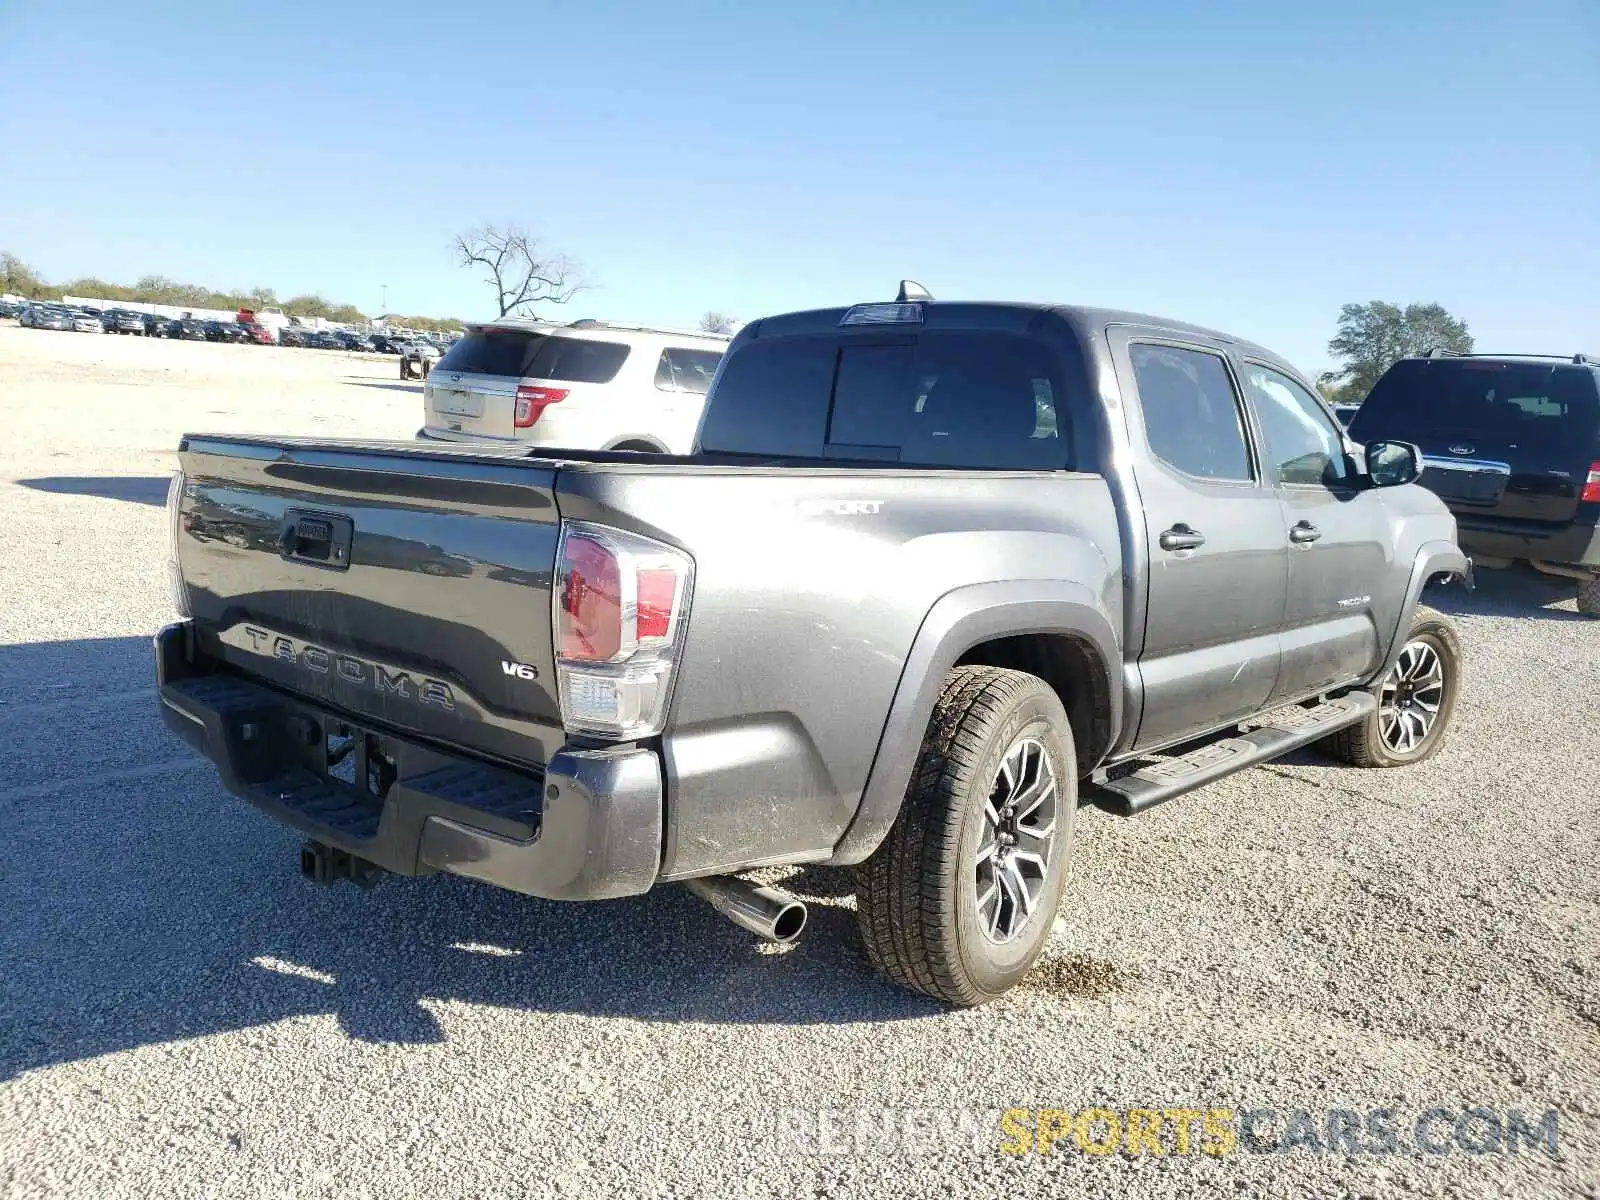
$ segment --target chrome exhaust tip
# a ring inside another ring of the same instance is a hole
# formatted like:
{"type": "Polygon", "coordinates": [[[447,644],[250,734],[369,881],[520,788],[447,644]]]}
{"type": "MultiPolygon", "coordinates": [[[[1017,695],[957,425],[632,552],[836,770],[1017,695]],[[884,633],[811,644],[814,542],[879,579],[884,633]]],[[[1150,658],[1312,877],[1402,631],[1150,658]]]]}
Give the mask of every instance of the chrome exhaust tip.
{"type": "Polygon", "coordinates": [[[793,942],[800,934],[806,925],[807,913],[805,904],[790,894],[769,887],[758,887],[731,876],[713,876],[683,881],[686,887],[707,902],[718,912],[735,924],[767,940],[779,943],[793,942]]]}

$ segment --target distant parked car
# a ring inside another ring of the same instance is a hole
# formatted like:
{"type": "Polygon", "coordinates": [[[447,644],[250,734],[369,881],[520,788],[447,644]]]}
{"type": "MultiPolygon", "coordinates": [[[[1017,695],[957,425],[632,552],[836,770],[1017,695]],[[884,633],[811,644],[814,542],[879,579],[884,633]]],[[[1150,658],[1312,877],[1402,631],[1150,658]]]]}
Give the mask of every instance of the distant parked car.
{"type": "Polygon", "coordinates": [[[107,331],[101,319],[95,312],[87,310],[76,310],[71,313],[72,323],[71,328],[78,332],[103,334],[107,331]]]}
{"type": "Polygon", "coordinates": [[[278,343],[283,346],[296,347],[305,347],[307,343],[307,331],[303,326],[283,326],[278,332],[278,343]]]}
{"type": "Polygon", "coordinates": [[[240,322],[240,327],[245,331],[247,339],[256,344],[269,345],[276,344],[276,340],[271,329],[255,322],[240,322]]]}
{"type": "Polygon", "coordinates": [[[24,324],[34,328],[64,331],[72,331],[74,327],[74,315],[63,306],[50,304],[39,304],[26,309],[24,324]]]}
{"type": "Polygon", "coordinates": [[[21,311],[22,306],[5,301],[0,301],[0,318],[14,318],[19,316],[21,311]]]}
{"type": "Polygon", "coordinates": [[[142,314],[124,309],[112,309],[102,314],[101,318],[107,333],[145,335],[145,322],[142,314]]]}
{"type": "Polygon", "coordinates": [[[214,320],[203,321],[203,335],[206,341],[239,343],[249,340],[249,333],[239,323],[214,320]]]}
{"type": "Polygon", "coordinates": [[[143,314],[141,318],[144,335],[148,337],[157,337],[163,335],[164,329],[168,322],[167,318],[153,313],[143,314]]]}
{"type": "Polygon", "coordinates": [[[169,338],[196,340],[205,340],[206,335],[203,322],[193,319],[179,318],[168,322],[163,335],[169,338]]]}

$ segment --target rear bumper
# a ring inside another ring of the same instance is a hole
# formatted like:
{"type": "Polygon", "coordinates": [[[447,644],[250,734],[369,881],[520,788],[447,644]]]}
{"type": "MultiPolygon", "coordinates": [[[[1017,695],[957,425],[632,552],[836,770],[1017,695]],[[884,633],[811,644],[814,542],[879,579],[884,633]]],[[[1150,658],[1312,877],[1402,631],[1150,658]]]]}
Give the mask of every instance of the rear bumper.
{"type": "Polygon", "coordinates": [[[342,715],[193,661],[190,627],[185,623],[167,626],[155,638],[157,685],[163,720],[172,731],[215,764],[227,789],[311,838],[399,875],[418,875],[446,871],[530,895],[554,899],[599,899],[643,893],[655,882],[660,862],[663,814],[662,773],[658,755],[646,749],[564,750],[552,756],[542,773],[514,771],[343,720],[342,715]],[[328,773],[327,738],[351,737],[345,780],[328,773]]]}
{"type": "Polygon", "coordinates": [[[460,443],[471,443],[504,446],[532,446],[527,439],[515,437],[505,437],[454,430],[437,426],[426,425],[418,429],[416,439],[460,443]]]}
{"type": "Polygon", "coordinates": [[[1474,521],[1472,517],[1456,512],[1458,541],[1464,551],[1481,556],[1544,561],[1563,564],[1600,567],[1600,528],[1593,523],[1576,523],[1543,529],[1527,524],[1517,526],[1474,521]]]}

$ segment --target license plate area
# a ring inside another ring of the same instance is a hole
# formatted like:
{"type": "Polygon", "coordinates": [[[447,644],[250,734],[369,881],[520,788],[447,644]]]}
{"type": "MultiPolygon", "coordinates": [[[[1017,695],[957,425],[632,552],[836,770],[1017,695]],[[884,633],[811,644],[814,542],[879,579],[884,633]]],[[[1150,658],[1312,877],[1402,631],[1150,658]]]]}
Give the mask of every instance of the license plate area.
{"type": "Polygon", "coordinates": [[[1493,505],[1500,501],[1509,480],[1509,465],[1494,463],[1458,463],[1447,460],[1430,459],[1426,461],[1420,482],[1445,500],[1468,504],[1493,505]]]}
{"type": "Polygon", "coordinates": [[[434,397],[435,408],[438,412],[451,415],[477,418],[483,415],[483,396],[468,391],[439,388],[435,390],[434,397]]]}

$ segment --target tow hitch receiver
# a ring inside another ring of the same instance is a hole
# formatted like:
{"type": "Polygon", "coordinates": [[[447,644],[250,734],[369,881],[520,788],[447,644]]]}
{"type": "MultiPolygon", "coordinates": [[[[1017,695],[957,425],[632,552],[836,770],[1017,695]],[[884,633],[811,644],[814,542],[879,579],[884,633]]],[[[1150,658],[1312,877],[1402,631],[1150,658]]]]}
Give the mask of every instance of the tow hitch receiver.
{"type": "Polygon", "coordinates": [[[388,873],[379,866],[334,847],[315,841],[308,841],[303,845],[300,855],[301,872],[307,878],[322,884],[331,884],[347,879],[366,889],[374,887],[388,873]]]}

